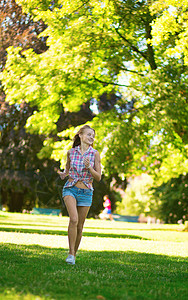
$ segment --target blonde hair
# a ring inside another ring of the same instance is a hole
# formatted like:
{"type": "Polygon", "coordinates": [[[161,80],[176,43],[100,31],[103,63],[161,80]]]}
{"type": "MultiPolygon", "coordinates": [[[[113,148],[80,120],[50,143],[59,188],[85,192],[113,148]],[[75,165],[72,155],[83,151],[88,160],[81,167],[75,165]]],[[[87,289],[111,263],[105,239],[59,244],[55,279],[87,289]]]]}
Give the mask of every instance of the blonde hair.
{"type": "MultiPolygon", "coordinates": [[[[83,125],[85,126],[81,127],[74,137],[73,140],[73,144],[72,148],[74,148],[82,143],[81,142],[79,135],[82,134],[83,134],[83,133],[85,129],[90,129],[94,131],[95,134],[95,130],[88,125],[83,125]]],[[[93,144],[92,145],[93,147],[93,144]]]]}

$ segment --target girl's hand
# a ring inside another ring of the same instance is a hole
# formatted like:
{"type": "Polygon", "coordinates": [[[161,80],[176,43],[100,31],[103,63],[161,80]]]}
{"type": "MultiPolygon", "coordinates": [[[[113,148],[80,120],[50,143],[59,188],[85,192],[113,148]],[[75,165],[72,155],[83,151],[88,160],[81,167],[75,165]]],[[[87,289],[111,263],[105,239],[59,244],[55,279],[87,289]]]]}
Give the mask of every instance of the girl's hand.
{"type": "Polygon", "coordinates": [[[64,171],[65,172],[58,171],[58,175],[59,174],[61,179],[64,180],[67,175],[68,174],[64,171]]]}
{"type": "Polygon", "coordinates": [[[86,169],[87,168],[91,167],[89,158],[85,157],[83,161],[85,165],[86,169]]]}

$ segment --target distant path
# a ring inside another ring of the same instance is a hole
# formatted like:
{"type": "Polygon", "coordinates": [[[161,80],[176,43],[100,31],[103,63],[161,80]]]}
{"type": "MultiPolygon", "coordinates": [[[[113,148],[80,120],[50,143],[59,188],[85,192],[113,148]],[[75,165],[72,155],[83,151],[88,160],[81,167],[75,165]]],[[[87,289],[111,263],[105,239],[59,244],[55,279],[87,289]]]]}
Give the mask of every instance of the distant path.
{"type": "Polygon", "coordinates": [[[139,216],[127,216],[123,215],[113,214],[113,217],[115,221],[131,222],[135,222],[138,223],[139,216]]]}

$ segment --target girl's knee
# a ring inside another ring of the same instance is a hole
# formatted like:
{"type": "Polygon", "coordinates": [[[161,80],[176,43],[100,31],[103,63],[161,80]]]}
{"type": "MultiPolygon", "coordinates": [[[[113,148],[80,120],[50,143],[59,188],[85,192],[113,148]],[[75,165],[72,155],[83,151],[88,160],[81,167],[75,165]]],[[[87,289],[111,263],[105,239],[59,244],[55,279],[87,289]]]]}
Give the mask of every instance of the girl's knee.
{"type": "Polygon", "coordinates": [[[78,222],[78,217],[76,216],[72,216],[74,217],[70,217],[70,221],[69,221],[72,226],[77,226],[78,222]]]}

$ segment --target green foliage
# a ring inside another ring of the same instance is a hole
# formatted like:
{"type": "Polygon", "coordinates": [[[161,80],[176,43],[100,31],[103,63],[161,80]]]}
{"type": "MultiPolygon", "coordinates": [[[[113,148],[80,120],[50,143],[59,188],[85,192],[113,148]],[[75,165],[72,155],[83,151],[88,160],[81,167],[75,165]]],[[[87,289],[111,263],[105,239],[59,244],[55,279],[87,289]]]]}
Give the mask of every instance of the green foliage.
{"type": "Polygon", "coordinates": [[[163,45],[167,45],[166,54],[171,57],[181,58],[183,57],[185,65],[188,65],[188,55],[187,42],[188,28],[187,11],[188,5],[187,1],[182,0],[178,1],[174,0],[159,0],[154,2],[150,9],[153,14],[158,14],[158,18],[154,22],[152,31],[153,37],[152,44],[163,45]]]}
{"type": "MultiPolygon", "coordinates": [[[[141,39],[145,35],[140,33],[145,29],[145,22],[149,24],[151,17],[147,5],[138,5],[133,2],[128,3],[128,13],[126,18],[120,3],[106,2],[102,5],[100,1],[85,2],[81,5],[76,1],[72,2],[68,1],[58,8],[53,7],[53,10],[47,10],[44,6],[49,4],[45,1],[34,6],[34,2],[24,1],[17,1],[22,4],[25,11],[33,13],[35,21],[41,17],[48,26],[42,35],[48,37],[47,42],[49,49],[44,53],[37,55],[29,49],[20,55],[20,49],[10,49],[5,71],[3,77],[4,86],[7,93],[7,101],[15,102],[25,100],[33,105],[37,105],[38,108],[34,115],[28,120],[27,126],[33,133],[36,132],[48,134],[55,131],[55,124],[62,109],[75,110],[79,110],[80,105],[85,102],[90,98],[99,98],[105,91],[110,92],[113,88],[113,83],[117,82],[118,76],[124,69],[124,61],[132,59],[132,49],[141,55],[140,63],[144,58],[149,61],[151,59],[145,53],[137,49],[141,39]],[[134,11],[138,17],[131,26],[130,17],[134,11]],[[141,24],[140,32],[137,36],[137,40],[135,34],[139,23],[141,24]],[[129,36],[123,40],[122,35],[129,33],[129,36]],[[112,81],[112,85],[105,84],[112,81]],[[17,91],[15,94],[15,84],[17,91]]],[[[145,48],[150,47],[146,42],[145,48]]],[[[60,5],[61,1],[57,3],[60,5]]]]}
{"type": "Polygon", "coordinates": [[[183,174],[178,177],[174,178],[172,178],[165,183],[153,189],[154,191],[154,198],[155,196],[158,201],[160,201],[160,207],[159,212],[160,216],[162,216],[166,223],[176,223],[179,219],[183,222],[188,219],[188,200],[187,202],[188,196],[188,174],[183,175],[183,174]]]}
{"type": "MultiPolygon", "coordinates": [[[[5,69],[1,75],[7,101],[18,104],[24,101],[30,104],[34,109],[33,115],[28,119],[26,126],[29,131],[34,134],[43,134],[45,138],[44,147],[40,152],[39,157],[43,158],[50,157],[60,162],[63,169],[66,153],[70,146],[72,137],[82,123],[80,120],[66,122],[66,116],[70,113],[79,113],[83,106],[95,100],[99,112],[96,116],[88,115],[82,119],[83,123],[89,121],[96,130],[96,147],[101,152],[103,172],[109,179],[115,178],[116,182],[125,181],[128,176],[141,174],[146,171],[157,176],[163,172],[166,161],[170,161],[171,154],[180,151],[177,155],[180,163],[175,167],[178,174],[182,172],[181,162],[185,163],[187,156],[188,130],[187,89],[187,50],[186,45],[187,23],[187,4],[173,0],[163,1],[106,1],[102,2],[97,0],[89,1],[36,1],[18,0],[25,12],[31,14],[34,21],[42,20],[47,27],[39,36],[47,40],[48,51],[37,54],[31,49],[24,51],[20,48],[9,48],[7,61],[5,69]],[[101,102],[105,95],[109,107],[102,108],[101,102]],[[62,118],[64,122],[58,122],[62,118]]],[[[171,176],[166,173],[166,178],[171,176]]]]}
{"type": "Polygon", "coordinates": [[[168,145],[168,152],[166,156],[163,160],[161,164],[159,169],[156,171],[155,176],[155,180],[157,185],[159,185],[168,181],[172,178],[179,176],[182,174],[186,174],[188,171],[188,160],[186,156],[180,150],[175,148],[171,145],[168,145]]]}
{"type": "Polygon", "coordinates": [[[17,106],[13,105],[11,106],[6,103],[0,107],[1,116],[0,123],[1,132],[0,143],[1,154],[0,167],[1,200],[3,205],[7,205],[10,211],[20,211],[24,208],[31,210],[33,206],[37,204],[37,200],[42,206],[50,205],[53,207],[59,205],[57,201],[59,197],[55,180],[58,178],[57,169],[60,164],[48,158],[40,160],[37,155],[42,146],[43,140],[41,136],[32,135],[26,132],[24,128],[25,123],[28,117],[32,113],[32,109],[28,105],[23,103],[17,106]]]}
{"type": "Polygon", "coordinates": [[[47,50],[45,39],[38,37],[38,34],[46,28],[46,27],[42,21],[34,22],[28,14],[27,15],[22,12],[22,7],[18,5],[14,0],[6,0],[0,2],[0,62],[1,60],[0,68],[1,72],[3,69],[6,61],[7,55],[6,49],[10,46],[16,47],[20,46],[24,49],[32,48],[37,53],[41,53],[47,50]]]}
{"type": "Polygon", "coordinates": [[[145,216],[149,215],[150,216],[157,216],[158,201],[156,201],[151,192],[150,189],[153,186],[154,182],[152,177],[146,174],[142,174],[141,176],[130,179],[125,195],[122,201],[119,205],[117,209],[117,213],[118,212],[125,215],[125,214],[130,215],[137,215],[144,214],[145,216]]]}
{"type": "MultiPolygon", "coordinates": [[[[27,104],[22,99],[16,103],[11,105],[6,102],[1,83],[0,84],[0,170],[1,204],[7,207],[9,211],[22,211],[23,208],[30,210],[38,203],[45,205],[57,206],[57,201],[59,197],[56,185],[58,163],[47,158],[39,160],[37,154],[41,148],[43,143],[44,137],[36,135],[26,132],[25,125],[28,118],[32,115],[34,108],[27,104]]],[[[45,40],[36,36],[47,27],[44,24],[41,20],[37,22],[33,22],[29,15],[22,14],[22,8],[16,4],[14,0],[8,0],[6,1],[1,1],[0,18],[1,19],[0,26],[1,35],[0,50],[0,69],[3,70],[7,56],[6,48],[10,46],[15,47],[22,46],[23,51],[31,47],[35,53],[43,53],[47,48],[45,40]]],[[[18,95],[19,91],[16,92],[16,85],[13,94],[18,95]]],[[[19,53],[19,47],[16,53],[19,53]]],[[[30,84],[34,82],[31,79],[30,84]]]]}

